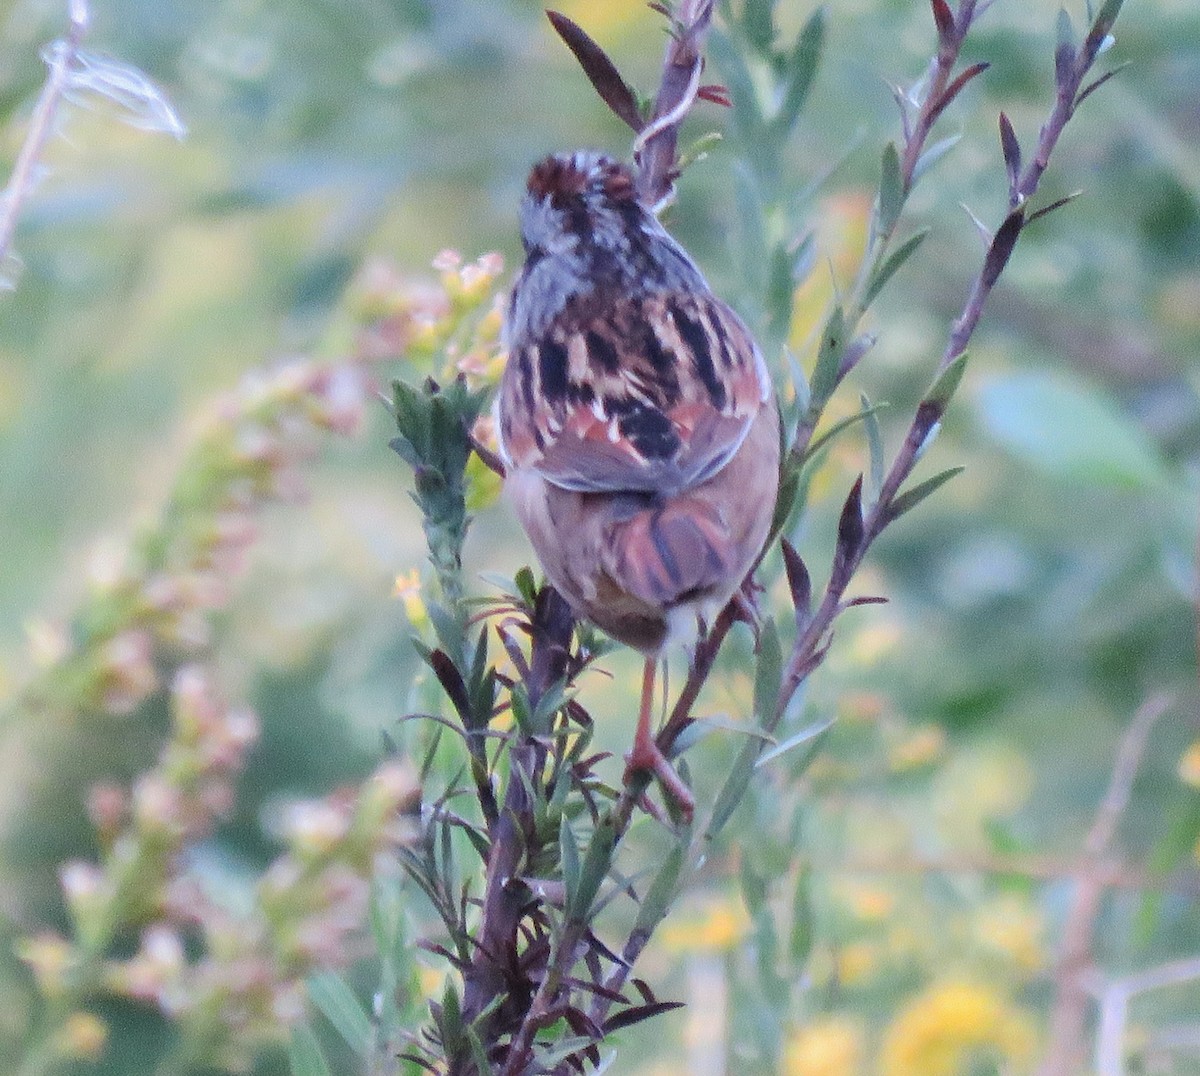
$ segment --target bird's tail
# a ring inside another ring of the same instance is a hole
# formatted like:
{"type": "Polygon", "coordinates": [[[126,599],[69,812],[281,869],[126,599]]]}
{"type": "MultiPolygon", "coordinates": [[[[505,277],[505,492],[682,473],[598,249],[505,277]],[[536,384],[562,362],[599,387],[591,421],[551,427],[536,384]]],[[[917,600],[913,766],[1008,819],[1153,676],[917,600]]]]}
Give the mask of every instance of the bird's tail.
{"type": "Polygon", "coordinates": [[[613,525],[609,572],[625,590],[651,604],[666,608],[707,598],[728,584],[736,569],[736,553],[727,523],[712,505],[697,498],[679,497],[664,505],[648,507],[613,525]]]}

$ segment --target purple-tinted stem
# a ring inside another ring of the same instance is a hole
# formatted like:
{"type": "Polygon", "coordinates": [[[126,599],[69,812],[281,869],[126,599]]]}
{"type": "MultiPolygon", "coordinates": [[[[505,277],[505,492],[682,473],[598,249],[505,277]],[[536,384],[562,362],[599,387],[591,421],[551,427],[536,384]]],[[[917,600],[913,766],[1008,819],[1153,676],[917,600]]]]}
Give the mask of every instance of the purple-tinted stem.
{"type": "Polygon", "coordinates": [[[700,75],[703,65],[703,45],[712,21],[713,0],[684,0],[679,9],[664,59],[662,77],[650,120],[635,142],[635,157],[638,163],[637,187],[640,200],[653,208],[670,200],[676,176],[678,132],[684,118],[697,98],[700,75]]]}

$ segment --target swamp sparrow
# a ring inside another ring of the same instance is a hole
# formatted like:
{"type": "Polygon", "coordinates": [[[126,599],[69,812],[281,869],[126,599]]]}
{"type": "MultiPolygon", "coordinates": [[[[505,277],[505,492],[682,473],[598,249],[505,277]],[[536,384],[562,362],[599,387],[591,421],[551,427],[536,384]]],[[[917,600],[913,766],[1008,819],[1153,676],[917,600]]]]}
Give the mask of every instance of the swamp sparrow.
{"type": "Polygon", "coordinates": [[[576,612],[646,656],[638,727],[628,766],[653,772],[669,795],[690,815],[693,797],[656,745],[650,728],[655,662],[672,641],[687,641],[729,601],[763,549],[779,487],[779,420],[772,385],[760,351],[740,318],[712,292],[691,258],[637,198],[631,170],[606,155],[583,151],[548,158],[533,167],[520,210],[526,259],[509,301],[505,330],[508,358],[496,405],[497,428],[507,469],[505,489],[549,579],[576,612]]]}

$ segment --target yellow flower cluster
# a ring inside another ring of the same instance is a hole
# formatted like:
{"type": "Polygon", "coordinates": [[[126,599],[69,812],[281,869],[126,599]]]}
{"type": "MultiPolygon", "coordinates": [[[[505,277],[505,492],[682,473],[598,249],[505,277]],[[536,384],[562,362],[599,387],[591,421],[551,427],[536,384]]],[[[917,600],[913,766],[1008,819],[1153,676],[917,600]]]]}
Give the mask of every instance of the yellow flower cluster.
{"type": "Polygon", "coordinates": [[[809,1024],[791,1037],[785,1048],[783,1072],[785,1076],[855,1076],[862,1071],[864,1051],[864,1034],[860,1025],[848,1017],[836,1015],[822,1018],[809,1024]]]}
{"type": "Polygon", "coordinates": [[[998,1060],[1005,1071],[1026,1071],[1034,1053],[1034,1035],[1029,1018],[992,987],[964,980],[948,980],[934,985],[908,1003],[886,1030],[880,1057],[880,1076],[959,1076],[970,1071],[973,1061],[990,1057],[998,1060]]]}

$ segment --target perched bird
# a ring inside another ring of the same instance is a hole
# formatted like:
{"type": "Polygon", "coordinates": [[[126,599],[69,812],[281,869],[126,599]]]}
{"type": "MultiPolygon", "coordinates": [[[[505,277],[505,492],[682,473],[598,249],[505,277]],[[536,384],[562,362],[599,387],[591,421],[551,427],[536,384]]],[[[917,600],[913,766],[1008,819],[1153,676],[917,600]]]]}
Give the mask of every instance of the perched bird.
{"type": "Polygon", "coordinates": [[[780,419],[771,382],[760,351],[740,318],[713,294],[695,263],[637,197],[629,168],[603,154],[584,151],[547,157],[532,169],[519,215],[526,258],[510,296],[504,338],[509,355],[496,404],[496,426],[506,470],[505,489],[550,581],[577,613],[645,655],[641,706],[629,768],[650,771],[689,814],[693,797],[655,743],[650,723],[656,662],[669,643],[689,640],[725,606],[757,559],[769,530],[778,490],[780,419]]]}

